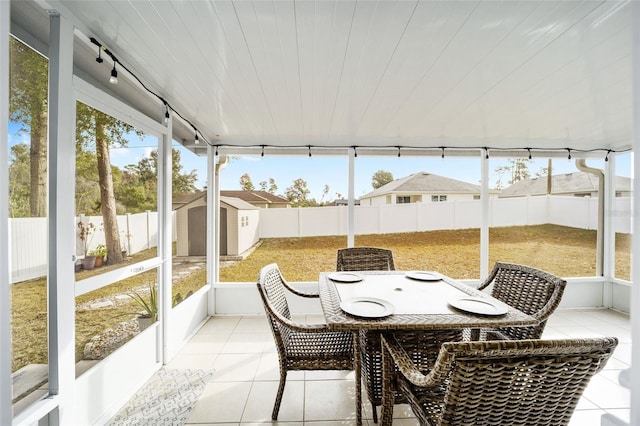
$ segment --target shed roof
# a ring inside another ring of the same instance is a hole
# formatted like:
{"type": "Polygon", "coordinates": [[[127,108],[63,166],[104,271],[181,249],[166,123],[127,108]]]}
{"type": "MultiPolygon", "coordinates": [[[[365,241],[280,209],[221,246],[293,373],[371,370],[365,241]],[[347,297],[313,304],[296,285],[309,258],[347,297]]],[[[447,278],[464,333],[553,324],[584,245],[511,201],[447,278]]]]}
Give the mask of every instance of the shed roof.
{"type": "Polygon", "coordinates": [[[225,203],[239,210],[259,210],[259,208],[249,203],[237,198],[233,197],[220,196],[220,201],[225,203]]]}
{"type": "Polygon", "coordinates": [[[245,201],[251,203],[264,203],[271,204],[278,203],[283,204],[287,204],[290,202],[286,198],[264,191],[257,191],[235,190],[221,190],[220,193],[221,196],[234,197],[245,201]]]}

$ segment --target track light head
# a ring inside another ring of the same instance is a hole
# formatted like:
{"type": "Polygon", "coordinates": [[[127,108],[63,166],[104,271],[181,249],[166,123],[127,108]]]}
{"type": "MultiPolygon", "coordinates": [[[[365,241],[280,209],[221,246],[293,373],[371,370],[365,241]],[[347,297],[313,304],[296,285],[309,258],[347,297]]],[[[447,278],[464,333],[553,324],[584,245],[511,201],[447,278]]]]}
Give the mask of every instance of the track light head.
{"type": "Polygon", "coordinates": [[[115,62],[114,63],[113,68],[111,71],[111,75],[109,81],[112,84],[117,84],[118,82],[118,71],[117,73],[115,62]]]}

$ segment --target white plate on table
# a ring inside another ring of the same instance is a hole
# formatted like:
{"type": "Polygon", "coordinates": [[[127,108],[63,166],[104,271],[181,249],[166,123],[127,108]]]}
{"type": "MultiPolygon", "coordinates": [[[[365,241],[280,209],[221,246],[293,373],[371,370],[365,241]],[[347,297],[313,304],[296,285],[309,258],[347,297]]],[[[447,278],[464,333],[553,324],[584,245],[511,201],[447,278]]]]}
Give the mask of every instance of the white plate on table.
{"type": "Polygon", "coordinates": [[[466,296],[451,300],[447,303],[455,308],[467,312],[485,315],[494,315],[494,316],[506,314],[508,312],[508,308],[506,305],[500,304],[484,298],[470,296],[466,296]]]}
{"type": "Polygon", "coordinates": [[[393,305],[385,300],[371,297],[354,297],[343,301],[339,304],[342,310],[352,315],[367,318],[381,318],[392,314],[394,310],[393,305]]]}
{"type": "Polygon", "coordinates": [[[439,281],[442,279],[442,275],[434,272],[424,271],[410,271],[405,274],[406,277],[416,280],[423,281],[439,281]]]}
{"type": "Polygon", "coordinates": [[[364,275],[352,272],[333,272],[328,275],[328,278],[333,281],[341,282],[346,283],[352,283],[361,281],[364,279],[364,275]]]}

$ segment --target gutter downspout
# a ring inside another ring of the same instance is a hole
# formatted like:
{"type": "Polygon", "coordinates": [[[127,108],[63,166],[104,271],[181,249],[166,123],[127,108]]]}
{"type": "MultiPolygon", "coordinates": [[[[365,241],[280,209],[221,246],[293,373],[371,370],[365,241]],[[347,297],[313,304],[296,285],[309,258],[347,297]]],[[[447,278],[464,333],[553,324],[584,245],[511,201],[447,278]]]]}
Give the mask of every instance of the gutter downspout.
{"type": "Polygon", "coordinates": [[[586,165],[586,159],[577,159],[575,162],[577,168],[581,171],[595,175],[598,179],[598,216],[597,237],[596,256],[597,254],[596,265],[596,276],[603,276],[604,242],[604,215],[605,199],[604,172],[599,169],[590,167],[586,165]]]}

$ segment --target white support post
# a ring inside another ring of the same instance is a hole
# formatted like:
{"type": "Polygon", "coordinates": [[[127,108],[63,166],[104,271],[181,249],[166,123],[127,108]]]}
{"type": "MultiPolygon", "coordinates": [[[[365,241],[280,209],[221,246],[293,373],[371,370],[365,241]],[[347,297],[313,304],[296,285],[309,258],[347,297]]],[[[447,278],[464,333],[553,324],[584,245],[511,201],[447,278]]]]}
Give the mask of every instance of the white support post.
{"type": "Polygon", "coordinates": [[[75,160],[75,99],[72,80],[73,66],[73,28],[70,22],[60,15],[52,13],[50,19],[49,82],[49,152],[48,171],[49,193],[48,197],[49,225],[48,281],[49,353],[49,386],[50,394],[59,396],[59,409],[50,416],[50,424],[75,424],[75,315],[74,262],[73,257],[75,253],[75,160]]]}
{"type": "Polygon", "coordinates": [[[639,75],[640,71],[640,3],[632,1],[632,77],[632,140],[634,156],[633,162],[634,178],[633,182],[632,231],[632,274],[631,299],[630,303],[632,344],[630,381],[631,385],[630,425],[640,425],[640,287],[637,281],[640,274],[640,220],[638,216],[640,212],[640,181],[636,172],[640,170],[640,144],[640,79],[639,75]]]}
{"type": "Polygon", "coordinates": [[[207,283],[210,287],[208,302],[208,314],[212,316],[215,315],[215,292],[214,285],[218,280],[219,248],[219,222],[218,218],[219,210],[219,190],[218,175],[219,171],[216,162],[214,147],[208,145],[207,152],[207,187],[206,202],[208,207],[206,212],[207,220],[206,252],[207,276],[207,283]]]}
{"type": "Polygon", "coordinates": [[[6,1],[0,1],[0,163],[5,166],[0,168],[0,424],[5,425],[11,424],[12,418],[12,383],[11,360],[12,356],[11,343],[10,267],[9,232],[9,213],[8,168],[8,123],[9,111],[8,107],[9,99],[9,53],[10,3],[6,1]]]}
{"type": "Polygon", "coordinates": [[[607,163],[605,161],[604,180],[604,228],[600,231],[603,233],[602,272],[605,280],[603,288],[603,305],[608,308],[612,307],[612,285],[610,281],[615,275],[615,235],[616,199],[615,191],[616,155],[609,155],[607,163]]]}
{"type": "Polygon", "coordinates": [[[489,183],[489,160],[484,150],[481,150],[480,154],[481,158],[481,193],[480,197],[481,201],[481,217],[480,240],[480,277],[482,281],[488,276],[489,270],[489,234],[490,216],[489,183]]]}
{"type": "Polygon", "coordinates": [[[347,247],[354,247],[355,241],[354,237],[355,233],[354,227],[355,221],[355,188],[355,157],[356,151],[354,147],[349,150],[348,169],[349,167],[348,176],[349,181],[348,184],[348,216],[347,239],[347,247]]]}
{"type": "MultiPolygon", "coordinates": [[[[158,256],[163,260],[159,269],[158,282],[159,315],[161,335],[159,340],[162,350],[158,360],[165,364],[170,360],[174,350],[168,346],[169,342],[172,302],[172,237],[173,229],[171,208],[172,194],[172,118],[168,120],[166,132],[161,136],[158,152],[158,224],[158,256]]],[[[147,227],[150,225],[147,219],[147,227]]]]}

